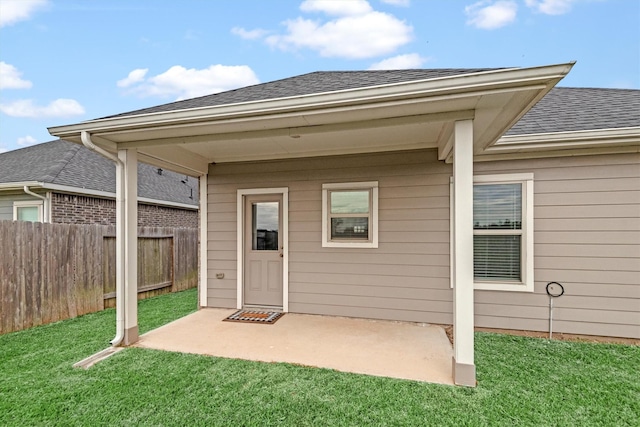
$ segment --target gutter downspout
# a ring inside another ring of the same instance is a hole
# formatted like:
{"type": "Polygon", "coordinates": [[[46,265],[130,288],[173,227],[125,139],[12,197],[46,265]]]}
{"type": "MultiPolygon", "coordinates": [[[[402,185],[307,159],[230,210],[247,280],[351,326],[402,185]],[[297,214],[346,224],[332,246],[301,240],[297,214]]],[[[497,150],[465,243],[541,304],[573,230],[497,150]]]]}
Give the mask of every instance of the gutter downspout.
{"type": "MultiPolygon", "coordinates": [[[[116,335],[110,343],[114,347],[115,347],[121,344],[125,336],[125,321],[124,323],[125,306],[124,295],[125,297],[124,281],[122,280],[117,281],[118,287],[116,290],[116,335]]],[[[116,180],[121,179],[120,172],[124,168],[124,164],[118,157],[95,145],[91,139],[91,135],[86,131],[81,131],[81,139],[84,146],[89,149],[96,152],[112,161],[116,164],[116,180]]],[[[122,195],[116,191],[116,209],[119,210],[122,203],[122,195]]]]}
{"type": "Polygon", "coordinates": [[[28,186],[25,185],[23,188],[24,192],[27,194],[43,200],[43,222],[49,222],[51,221],[47,221],[48,217],[48,201],[47,197],[43,196],[31,191],[28,186]]]}

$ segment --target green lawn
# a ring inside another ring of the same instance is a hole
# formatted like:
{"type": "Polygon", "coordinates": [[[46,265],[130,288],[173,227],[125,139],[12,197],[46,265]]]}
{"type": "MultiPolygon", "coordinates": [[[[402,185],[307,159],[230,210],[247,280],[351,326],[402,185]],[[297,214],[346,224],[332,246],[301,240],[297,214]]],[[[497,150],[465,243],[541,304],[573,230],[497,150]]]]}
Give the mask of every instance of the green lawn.
{"type": "MultiPolygon", "coordinates": [[[[86,371],[72,368],[73,363],[107,346],[114,333],[114,310],[101,312],[0,337],[0,426],[70,425],[237,426],[289,425],[294,426],[439,425],[530,425],[535,426],[638,425],[640,417],[640,347],[566,342],[481,333],[475,335],[479,387],[472,389],[364,376],[284,364],[269,364],[139,349],[126,349],[86,371]]],[[[139,306],[140,329],[142,333],[195,310],[196,292],[192,290],[142,301],[139,306]]]]}

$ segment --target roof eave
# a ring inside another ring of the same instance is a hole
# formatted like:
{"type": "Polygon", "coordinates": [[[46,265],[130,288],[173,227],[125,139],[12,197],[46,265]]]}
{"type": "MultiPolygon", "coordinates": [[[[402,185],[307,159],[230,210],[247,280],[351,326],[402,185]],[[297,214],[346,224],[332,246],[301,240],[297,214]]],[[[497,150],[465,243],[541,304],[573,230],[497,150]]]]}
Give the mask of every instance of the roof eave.
{"type": "MultiPolygon", "coordinates": [[[[10,182],[0,183],[0,191],[22,191],[26,186],[32,189],[38,188],[39,189],[69,194],[73,194],[101,198],[112,199],[116,199],[116,194],[112,192],[90,189],[36,181],[23,181],[19,182],[10,182]]],[[[166,200],[143,197],[137,197],[140,203],[157,205],[177,208],[191,210],[199,210],[198,204],[190,204],[166,200]]]]}
{"type": "Polygon", "coordinates": [[[606,154],[627,153],[633,153],[640,152],[640,126],[632,127],[558,132],[503,136],[478,159],[483,160],[502,160],[522,158],[539,157],[543,155],[555,156],[606,154]]]}
{"type": "Polygon", "coordinates": [[[10,190],[22,190],[25,186],[30,187],[37,187],[42,188],[47,184],[39,181],[17,181],[15,182],[6,182],[0,183],[0,189],[5,191],[10,190]]]}
{"type": "Polygon", "coordinates": [[[291,97],[199,108],[93,120],[70,125],[50,127],[49,131],[52,135],[69,140],[76,140],[82,131],[102,134],[114,131],[141,129],[152,127],[178,125],[251,116],[270,116],[294,111],[315,110],[326,108],[363,104],[369,104],[422,97],[445,96],[480,90],[496,89],[541,83],[547,84],[549,89],[569,72],[575,62],[538,67],[497,70],[432,79],[406,82],[291,97]]]}

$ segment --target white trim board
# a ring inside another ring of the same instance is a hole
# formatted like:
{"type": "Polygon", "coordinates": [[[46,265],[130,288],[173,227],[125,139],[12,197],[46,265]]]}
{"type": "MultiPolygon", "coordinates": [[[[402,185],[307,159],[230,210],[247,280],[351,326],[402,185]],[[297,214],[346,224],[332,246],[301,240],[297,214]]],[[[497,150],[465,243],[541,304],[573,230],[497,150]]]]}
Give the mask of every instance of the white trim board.
{"type": "Polygon", "coordinates": [[[289,286],[289,243],[288,238],[289,232],[289,191],[288,187],[279,187],[277,188],[237,189],[237,296],[236,308],[241,310],[243,305],[244,275],[244,197],[248,195],[281,194],[283,198],[282,205],[282,224],[283,258],[283,293],[282,312],[289,312],[289,298],[288,294],[289,286]]]}
{"type": "Polygon", "coordinates": [[[322,184],[322,247],[343,248],[378,248],[378,233],[379,185],[378,181],[371,181],[367,182],[352,182],[330,183],[322,184]],[[330,233],[328,222],[329,222],[329,210],[328,190],[371,190],[371,222],[370,229],[371,237],[370,241],[364,242],[341,242],[331,241],[329,237],[330,233]]]}
{"type": "MultiPolygon", "coordinates": [[[[74,194],[84,196],[91,196],[103,198],[115,199],[117,194],[109,192],[97,190],[80,188],[69,186],[33,181],[28,181],[24,182],[20,182],[0,183],[0,190],[22,190],[26,185],[32,189],[44,189],[52,191],[74,194]]],[[[197,205],[192,205],[176,202],[148,198],[138,197],[138,201],[139,203],[173,207],[184,209],[195,210],[199,209],[197,205]]]]}
{"type": "MultiPolygon", "coordinates": [[[[474,184],[479,183],[523,183],[523,205],[522,210],[523,216],[522,220],[523,226],[523,279],[522,283],[507,283],[474,281],[474,290],[487,290],[517,292],[534,292],[534,286],[534,205],[533,201],[534,197],[534,173],[525,172],[523,173],[515,173],[474,175],[473,180],[474,184]]],[[[450,277],[454,278],[453,264],[454,266],[454,238],[453,227],[451,227],[450,234],[450,277]]],[[[453,175],[450,178],[450,224],[453,224],[453,215],[455,207],[453,195],[453,175]]],[[[450,280],[450,288],[454,287],[453,280],[450,280]]]]}
{"type": "Polygon", "coordinates": [[[199,289],[199,307],[206,307],[208,304],[208,259],[207,255],[208,251],[208,193],[208,175],[205,174],[199,177],[199,188],[200,192],[199,203],[200,210],[199,214],[200,236],[200,249],[199,281],[198,283],[199,289]]]}

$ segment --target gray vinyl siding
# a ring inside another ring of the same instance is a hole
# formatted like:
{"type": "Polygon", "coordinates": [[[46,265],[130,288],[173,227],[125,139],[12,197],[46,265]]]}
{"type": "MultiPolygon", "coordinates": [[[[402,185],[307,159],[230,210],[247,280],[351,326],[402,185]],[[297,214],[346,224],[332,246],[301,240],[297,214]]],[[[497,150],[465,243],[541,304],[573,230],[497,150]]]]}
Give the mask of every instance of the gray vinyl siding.
{"type": "Polygon", "coordinates": [[[570,333],[640,338],[640,155],[636,154],[609,155],[479,163],[475,164],[475,174],[534,172],[534,219],[535,289],[533,293],[475,291],[476,326],[483,327],[548,331],[549,299],[544,289],[549,281],[558,281],[565,287],[565,295],[554,301],[554,331],[570,333]]]}
{"type": "Polygon", "coordinates": [[[451,166],[437,161],[435,151],[423,151],[358,156],[333,157],[239,164],[223,164],[211,166],[209,172],[209,269],[209,306],[236,307],[236,192],[238,188],[289,187],[289,307],[292,312],[349,316],[441,323],[451,323],[452,294],[449,285],[449,180],[451,166]],[[321,208],[322,184],[328,183],[379,181],[379,249],[321,248],[321,208]],[[225,279],[215,279],[215,273],[225,273],[225,279]]]}
{"type": "MultiPolygon", "coordinates": [[[[452,167],[438,161],[434,150],[278,161],[211,165],[209,172],[208,239],[208,305],[218,307],[236,307],[236,193],[238,188],[289,187],[290,311],[295,312],[450,324],[452,320],[452,294],[449,284],[449,183],[452,167]],[[379,181],[379,249],[321,248],[321,191],[323,183],[379,181]],[[215,279],[216,273],[224,273],[224,279],[215,279]]],[[[640,338],[640,154],[628,154],[479,163],[475,165],[475,174],[516,173],[534,173],[534,201],[535,289],[533,293],[497,291],[475,291],[476,326],[486,327],[546,331],[548,327],[548,298],[543,287],[551,280],[564,284],[566,295],[555,301],[554,330],[560,332],[640,338]]]]}
{"type": "Polygon", "coordinates": [[[0,194],[0,220],[13,220],[13,205],[15,201],[40,201],[40,200],[30,195],[23,193],[11,193],[7,194],[0,194]]]}

